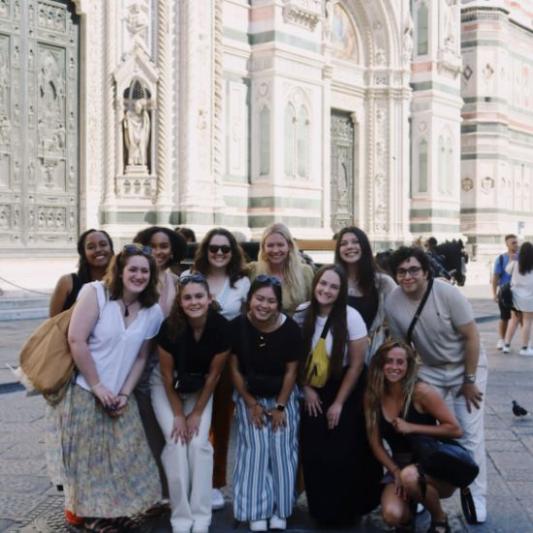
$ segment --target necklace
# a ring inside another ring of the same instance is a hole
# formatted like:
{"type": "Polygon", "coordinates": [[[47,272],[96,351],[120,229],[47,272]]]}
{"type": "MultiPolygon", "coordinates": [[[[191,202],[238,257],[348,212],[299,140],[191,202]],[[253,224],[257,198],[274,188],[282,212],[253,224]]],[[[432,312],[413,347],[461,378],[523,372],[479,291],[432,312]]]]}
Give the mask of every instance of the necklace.
{"type": "Polygon", "coordinates": [[[136,301],[136,300],[133,301],[128,304],[123,300],[122,301],[125,309],[124,312],[124,317],[128,317],[130,313],[129,312],[129,307],[133,305],[136,301]]]}

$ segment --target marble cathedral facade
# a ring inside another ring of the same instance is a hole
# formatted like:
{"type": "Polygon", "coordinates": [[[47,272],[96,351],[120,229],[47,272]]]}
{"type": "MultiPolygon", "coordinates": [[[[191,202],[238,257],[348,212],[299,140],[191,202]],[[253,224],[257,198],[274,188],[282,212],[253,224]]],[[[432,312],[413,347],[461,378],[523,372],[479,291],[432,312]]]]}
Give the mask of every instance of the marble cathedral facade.
{"type": "Polygon", "coordinates": [[[343,225],[355,223],[366,230],[377,247],[393,245],[423,234],[444,237],[467,236],[475,246],[491,251],[521,221],[524,233],[533,234],[533,126],[531,51],[533,46],[532,1],[488,0],[313,0],[0,0],[0,239],[9,253],[22,255],[70,252],[80,232],[89,227],[101,227],[124,241],[145,224],[189,225],[201,234],[215,224],[258,238],[264,227],[277,219],[286,222],[298,237],[328,238],[343,225]]]}

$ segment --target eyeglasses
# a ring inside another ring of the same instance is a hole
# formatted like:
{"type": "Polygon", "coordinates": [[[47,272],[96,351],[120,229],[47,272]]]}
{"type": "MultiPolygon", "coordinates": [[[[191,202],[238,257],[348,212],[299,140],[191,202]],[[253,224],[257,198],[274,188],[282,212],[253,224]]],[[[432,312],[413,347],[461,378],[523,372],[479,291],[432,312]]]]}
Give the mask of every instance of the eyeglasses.
{"type": "Polygon", "coordinates": [[[125,244],[122,251],[128,254],[144,254],[149,256],[152,255],[152,248],[149,246],[144,246],[138,243],[133,243],[129,244],[125,244]]]}
{"type": "Polygon", "coordinates": [[[207,283],[206,279],[204,275],[197,273],[199,274],[192,274],[183,276],[179,278],[179,284],[182,286],[186,285],[189,283],[207,283]]]}
{"type": "Polygon", "coordinates": [[[413,266],[406,269],[402,268],[398,268],[396,272],[396,276],[399,278],[403,278],[408,274],[412,277],[416,276],[417,275],[421,272],[422,268],[423,267],[417,266],[413,266]]]}
{"type": "Polygon", "coordinates": [[[208,246],[208,251],[213,254],[215,254],[219,251],[221,251],[223,255],[230,253],[231,251],[231,247],[227,245],[216,245],[212,244],[208,246]]]}
{"type": "Polygon", "coordinates": [[[276,286],[281,286],[281,284],[280,280],[276,277],[263,274],[256,276],[255,280],[259,282],[260,283],[267,283],[276,286]]]}

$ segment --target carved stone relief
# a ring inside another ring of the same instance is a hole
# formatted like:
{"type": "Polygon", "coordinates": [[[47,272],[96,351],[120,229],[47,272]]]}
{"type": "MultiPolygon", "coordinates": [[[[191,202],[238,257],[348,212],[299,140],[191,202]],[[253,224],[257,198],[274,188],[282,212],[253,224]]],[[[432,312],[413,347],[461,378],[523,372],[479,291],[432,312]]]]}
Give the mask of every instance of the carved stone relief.
{"type": "Polygon", "coordinates": [[[320,20],[321,16],[321,0],[284,0],[283,15],[285,22],[292,23],[313,31],[320,20]]]}
{"type": "Polygon", "coordinates": [[[126,55],[136,48],[140,48],[148,55],[150,55],[150,2],[147,0],[135,0],[126,6],[122,20],[124,30],[123,41],[123,54],[126,55]]]}

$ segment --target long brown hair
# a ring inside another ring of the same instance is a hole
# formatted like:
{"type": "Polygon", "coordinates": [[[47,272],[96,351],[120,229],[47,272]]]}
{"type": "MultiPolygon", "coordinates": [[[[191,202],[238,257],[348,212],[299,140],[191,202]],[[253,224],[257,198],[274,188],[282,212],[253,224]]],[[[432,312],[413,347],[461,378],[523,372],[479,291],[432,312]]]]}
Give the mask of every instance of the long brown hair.
{"type": "Polygon", "coordinates": [[[328,317],[330,321],[330,329],[332,336],[332,352],[330,355],[330,375],[337,378],[341,376],[346,345],[348,337],[347,330],[347,279],[344,270],[338,265],[331,264],[322,266],[317,272],[313,278],[310,304],[307,310],[303,325],[303,335],[306,352],[304,353],[310,354],[312,349],[312,341],[315,329],[316,318],[319,314],[320,306],[315,296],[315,289],[323,274],[328,271],[333,271],[339,276],[340,282],[340,288],[338,296],[333,305],[330,313],[328,317]]]}
{"type": "Polygon", "coordinates": [[[141,307],[150,307],[158,302],[159,297],[159,293],[157,289],[158,278],[155,260],[148,249],[139,245],[134,244],[124,245],[124,247],[121,252],[112,258],[103,280],[105,287],[109,290],[110,300],[119,300],[123,295],[124,289],[122,275],[125,268],[130,257],[139,256],[143,256],[148,260],[150,271],[150,276],[148,284],[145,288],[137,297],[141,307]]]}
{"type": "Polygon", "coordinates": [[[365,415],[367,427],[367,433],[370,435],[377,426],[379,415],[381,412],[383,399],[387,392],[388,386],[384,376],[383,370],[388,353],[397,346],[405,351],[407,358],[407,367],[406,374],[401,383],[404,401],[403,408],[403,416],[405,417],[409,408],[417,379],[417,367],[416,354],[413,348],[402,340],[394,339],[388,339],[379,348],[373,356],[370,362],[365,397],[365,415]]]}

